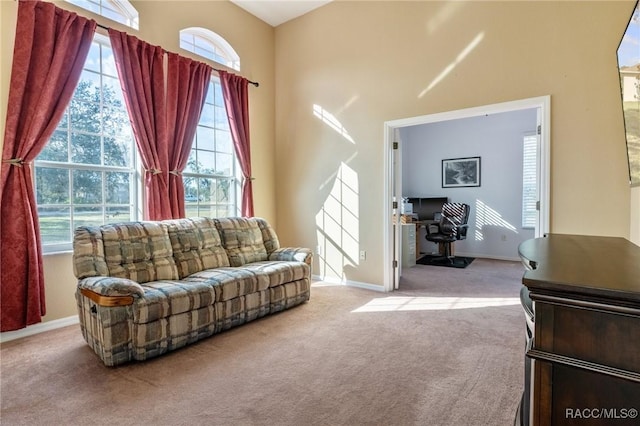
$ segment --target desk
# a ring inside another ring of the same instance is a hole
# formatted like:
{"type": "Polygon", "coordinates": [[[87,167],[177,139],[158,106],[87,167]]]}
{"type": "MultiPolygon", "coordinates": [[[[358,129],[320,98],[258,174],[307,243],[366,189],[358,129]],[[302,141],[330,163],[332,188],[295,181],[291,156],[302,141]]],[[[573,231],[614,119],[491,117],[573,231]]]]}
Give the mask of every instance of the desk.
{"type": "Polygon", "coordinates": [[[523,284],[528,288],[534,314],[532,346],[526,351],[527,359],[532,360],[531,376],[525,378],[525,387],[529,387],[531,398],[530,414],[526,415],[526,409],[519,412],[516,424],[540,426],[545,425],[637,425],[638,418],[629,416],[629,410],[640,410],[640,247],[622,238],[551,234],[547,237],[524,241],[519,247],[519,254],[528,270],[524,273],[523,284]],[[594,417],[602,412],[593,410],[607,410],[607,414],[619,417],[594,417]],[[595,416],[585,420],[590,415],[595,416]]]}

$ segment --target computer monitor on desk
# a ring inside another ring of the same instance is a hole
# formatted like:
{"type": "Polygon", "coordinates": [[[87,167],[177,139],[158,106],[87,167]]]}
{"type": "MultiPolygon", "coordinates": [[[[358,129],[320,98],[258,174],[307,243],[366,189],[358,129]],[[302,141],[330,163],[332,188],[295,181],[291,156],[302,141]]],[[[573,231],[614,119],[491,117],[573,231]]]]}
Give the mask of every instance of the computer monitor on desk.
{"type": "Polygon", "coordinates": [[[436,219],[436,215],[441,213],[443,204],[448,202],[448,197],[433,197],[413,198],[409,197],[408,202],[413,204],[413,213],[418,215],[418,221],[428,221],[436,219]]]}

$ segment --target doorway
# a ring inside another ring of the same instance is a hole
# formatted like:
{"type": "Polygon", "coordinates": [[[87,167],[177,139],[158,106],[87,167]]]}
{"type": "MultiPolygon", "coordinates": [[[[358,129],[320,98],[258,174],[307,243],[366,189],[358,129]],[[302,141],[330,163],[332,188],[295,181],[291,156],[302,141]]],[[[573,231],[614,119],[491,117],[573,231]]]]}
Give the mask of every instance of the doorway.
{"type": "Polygon", "coordinates": [[[537,131],[539,137],[538,170],[537,177],[538,199],[539,205],[534,235],[539,238],[549,232],[550,176],[550,96],[538,97],[477,107],[384,122],[384,189],[383,194],[384,208],[383,221],[389,226],[383,226],[384,232],[383,240],[384,248],[384,291],[392,291],[397,288],[399,281],[400,269],[399,254],[401,245],[400,234],[394,230],[400,229],[400,210],[402,191],[402,163],[398,146],[398,140],[399,130],[405,127],[436,123],[453,120],[530,109],[535,109],[537,113],[537,131]]]}

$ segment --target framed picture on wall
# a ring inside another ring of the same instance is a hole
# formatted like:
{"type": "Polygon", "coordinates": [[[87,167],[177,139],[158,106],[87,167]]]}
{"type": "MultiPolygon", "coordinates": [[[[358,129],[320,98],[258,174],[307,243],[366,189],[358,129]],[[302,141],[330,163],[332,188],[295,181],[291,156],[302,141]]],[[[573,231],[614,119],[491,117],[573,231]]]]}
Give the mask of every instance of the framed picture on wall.
{"type": "Polygon", "coordinates": [[[444,159],[442,161],[442,188],[467,187],[480,187],[481,163],[481,157],[466,157],[468,158],[444,159]]]}

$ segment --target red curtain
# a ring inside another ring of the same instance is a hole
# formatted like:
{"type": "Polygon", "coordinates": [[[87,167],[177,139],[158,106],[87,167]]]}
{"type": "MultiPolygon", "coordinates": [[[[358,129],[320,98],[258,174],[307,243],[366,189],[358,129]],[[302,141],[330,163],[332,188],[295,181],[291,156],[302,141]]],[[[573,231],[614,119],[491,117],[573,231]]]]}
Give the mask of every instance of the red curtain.
{"type": "Polygon", "coordinates": [[[167,81],[167,123],[169,146],[169,179],[168,183],[169,191],[168,198],[173,219],[185,217],[185,207],[184,186],[181,173],[186,166],[204,102],[211,73],[211,69],[208,65],[168,52],[167,81]]]}
{"type": "Polygon", "coordinates": [[[17,23],[0,178],[0,196],[1,268],[0,272],[1,304],[1,331],[16,330],[39,322],[46,311],[39,225],[30,164],[42,150],[54,131],[72,97],[88,53],[96,26],[95,22],[56,7],[51,3],[26,1],[19,1],[17,23]]]}
{"type": "Polygon", "coordinates": [[[151,45],[137,38],[109,28],[109,35],[124,96],[125,102],[131,122],[136,142],[145,170],[145,195],[144,218],[148,220],[164,220],[172,217],[168,194],[169,167],[168,150],[168,137],[166,123],[166,110],[165,87],[163,63],[164,53],[161,47],[151,45]]]}
{"type": "Polygon", "coordinates": [[[248,80],[242,77],[219,70],[223,96],[230,126],[231,133],[235,149],[240,165],[243,177],[241,214],[245,217],[254,217],[251,166],[250,143],[249,124],[248,101],[248,80]]]}

